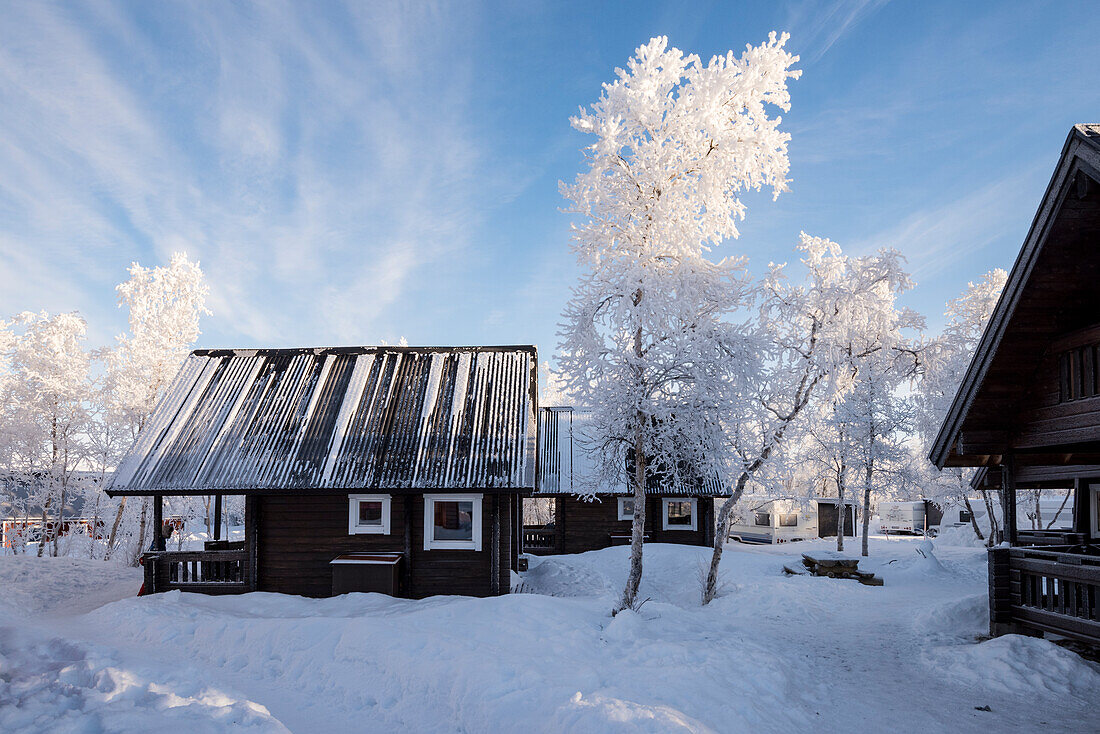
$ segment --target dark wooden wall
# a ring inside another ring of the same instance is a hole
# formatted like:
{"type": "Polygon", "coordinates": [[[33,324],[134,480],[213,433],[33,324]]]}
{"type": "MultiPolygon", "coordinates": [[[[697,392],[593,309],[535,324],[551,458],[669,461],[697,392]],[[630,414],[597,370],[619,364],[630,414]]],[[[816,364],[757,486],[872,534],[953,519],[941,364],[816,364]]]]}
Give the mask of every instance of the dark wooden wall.
{"type": "Polygon", "coordinates": [[[352,552],[406,552],[406,527],[411,545],[411,564],[404,564],[402,596],[417,598],[443,594],[482,596],[507,593],[510,586],[514,539],[512,513],[515,504],[511,495],[484,495],[482,511],[482,551],[424,550],[424,501],[422,495],[392,495],[390,534],[370,534],[348,535],[348,494],[334,495],[274,495],[255,498],[258,590],[325,598],[331,595],[332,575],[330,561],[340,554],[352,552]],[[499,509],[499,523],[494,534],[493,505],[499,509]],[[497,539],[496,563],[494,563],[494,535],[497,539]],[[494,567],[498,582],[495,588],[492,581],[494,567]]]}
{"type": "Polygon", "coordinates": [[[1016,421],[1013,447],[1025,449],[1100,441],[1100,396],[1063,400],[1061,355],[1068,350],[1100,343],[1100,325],[1056,337],[1034,365],[1034,372],[1029,384],[1020,386],[1026,394],[1016,421]]]}
{"type": "MultiPolygon", "coordinates": [[[[631,535],[631,520],[618,520],[618,504],[615,496],[601,496],[598,501],[586,501],[573,496],[560,496],[557,502],[556,523],[559,533],[560,553],[577,553],[611,546],[611,535],[631,535]]],[[[705,546],[709,544],[713,535],[708,530],[714,525],[713,497],[697,497],[697,513],[696,530],[662,530],[662,517],[660,497],[647,497],[646,518],[646,532],[649,542],[705,546]]]]}

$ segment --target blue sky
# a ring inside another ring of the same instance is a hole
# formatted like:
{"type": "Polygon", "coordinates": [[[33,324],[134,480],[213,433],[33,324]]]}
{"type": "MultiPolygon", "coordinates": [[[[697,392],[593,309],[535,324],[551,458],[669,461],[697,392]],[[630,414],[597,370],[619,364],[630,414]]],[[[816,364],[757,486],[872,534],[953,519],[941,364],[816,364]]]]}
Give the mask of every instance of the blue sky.
{"type": "Polygon", "coordinates": [[[1100,17],[1091,3],[852,2],[572,3],[197,3],[52,4],[3,0],[0,41],[0,312],[78,310],[89,320],[89,343],[102,345],[126,327],[112,291],[130,261],[161,264],[177,249],[199,259],[210,280],[212,315],[204,320],[201,346],[281,346],[379,343],[405,337],[413,344],[537,344],[543,359],[552,356],[559,313],[577,276],[557,182],[577,173],[586,137],[569,129],[568,116],[591,102],[636,47],[655,34],[705,58],[786,29],[804,75],[791,86],[791,191],[774,203],[769,195],[751,195],[741,238],[723,246],[717,254],[747,254],[754,269],[790,258],[800,230],[832,238],[856,253],[891,245],[906,253],[918,284],[906,300],[938,326],[945,301],[991,267],[1010,267],[1072,123],[1100,120],[1100,17]]]}

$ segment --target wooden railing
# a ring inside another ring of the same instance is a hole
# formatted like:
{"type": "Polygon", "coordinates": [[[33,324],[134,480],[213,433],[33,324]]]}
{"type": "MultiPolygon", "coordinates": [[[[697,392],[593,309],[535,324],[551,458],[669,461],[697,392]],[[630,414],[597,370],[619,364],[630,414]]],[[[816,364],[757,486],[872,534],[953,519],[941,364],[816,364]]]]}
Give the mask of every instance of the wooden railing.
{"type": "Polygon", "coordinates": [[[227,550],[177,551],[150,551],[143,555],[143,562],[145,567],[146,593],[157,593],[177,589],[181,590],[214,594],[244,593],[253,590],[249,573],[249,553],[243,549],[227,550]]]}
{"type": "Polygon", "coordinates": [[[1035,630],[1051,632],[1100,646],[1100,555],[1080,552],[1080,546],[992,548],[989,552],[990,616],[992,635],[1035,630]]]}
{"type": "Polygon", "coordinates": [[[537,528],[529,528],[525,527],[523,531],[523,551],[537,554],[540,553],[553,553],[557,548],[557,534],[555,530],[541,527],[537,528]]]}
{"type": "Polygon", "coordinates": [[[1017,538],[1016,545],[1025,547],[1036,546],[1065,546],[1083,543],[1085,539],[1083,534],[1075,533],[1070,530],[1028,530],[1022,529],[1017,531],[1017,538]]]}

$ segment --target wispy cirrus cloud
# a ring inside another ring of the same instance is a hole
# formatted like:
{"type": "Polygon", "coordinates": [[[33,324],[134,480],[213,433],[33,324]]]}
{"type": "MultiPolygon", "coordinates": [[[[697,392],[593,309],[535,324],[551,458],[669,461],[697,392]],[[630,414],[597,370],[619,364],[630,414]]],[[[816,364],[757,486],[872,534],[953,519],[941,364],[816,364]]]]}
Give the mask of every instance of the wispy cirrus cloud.
{"type": "Polygon", "coordinates": [[[787,28],[789,28],[803,61],[817,62],[843,37],[860,23],[890,1],[888,0],[832,0],[826,1],[810,0],[793,5],[789,10],[787,28]]]}
{"type": "Polygon", "coordinates": [[[107,295],[130,259],[160,261],[179,248],[200,259],[211,283],[214,318],[206,322],[219,339],[259,343],[376,341],[381,315],[400,299],[418,267],[468,246],[471,231],[497,200],[514,193],[514,183],[488,174],[492,148],[481,138],[471,97],[472,61],[455,47],[476,33],[446,5],[332,5],[324,15],[298,3],[160,6],[108,5],[87,9],[64,5],[24,4],[10,7],[0,31],[0,177],[0,276],[15,286],[0,293],[0,313],[39,307],[82,309],[95,324],[121,322],[107,295]]]}
{"type": "Polygon", "coordinates": [[[894,248],[906,255],[910,271],[918,282],[935,279],[960,262],[981,252],[994,243],[1007,243],[1007,247],[996,256],[983,258],[989,267],[1010,267],[1014,256],[1024,236],[1037,202],[1034,184],[1049,171],[1049,162],[1044,160],[1022,168],[955,198],[940,200],[910,213],[893,226],[848,245],[851,252],[864,253],[884,247],[894,248]]]}

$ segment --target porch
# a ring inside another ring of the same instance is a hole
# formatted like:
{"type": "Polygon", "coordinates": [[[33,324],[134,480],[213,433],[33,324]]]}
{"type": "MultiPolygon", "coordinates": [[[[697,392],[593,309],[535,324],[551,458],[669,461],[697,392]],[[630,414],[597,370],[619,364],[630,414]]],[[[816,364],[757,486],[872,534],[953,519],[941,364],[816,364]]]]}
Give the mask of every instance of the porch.
{"type": "Polygon", "coordinates": [[[551,555],[560,553],[560,535],[553,527],[541,526],[530,526],[524,525],[522,531],[522,553],[534,555],[551,555]]]}
{"type": "Polygon", "coordinates": [[[145,594],[151,594],[174,590],[211,594],[240,594],[255,590],[255,574],[251,556],[244,541],[234,542],[218,540],[205,542],[203,550],[172,551],[156,550],[146,552],[142,558],[145,576],[144,584],[145,594]]]}
{"type": "Polygon", "coordinates": [[[990,634],[995,635],[1018,633],[1023,634],[1049,632],[1100,646],[1100,545],[1047,545],[1045,546],[997,547],[989,549],[990,634]]]}

